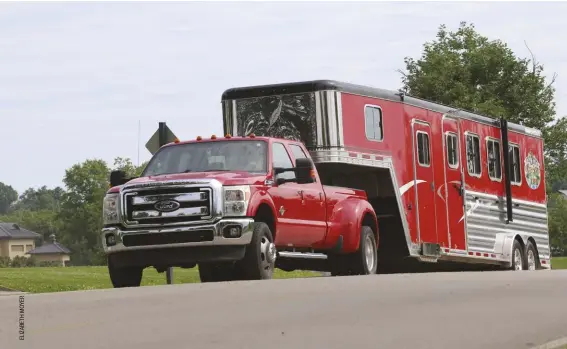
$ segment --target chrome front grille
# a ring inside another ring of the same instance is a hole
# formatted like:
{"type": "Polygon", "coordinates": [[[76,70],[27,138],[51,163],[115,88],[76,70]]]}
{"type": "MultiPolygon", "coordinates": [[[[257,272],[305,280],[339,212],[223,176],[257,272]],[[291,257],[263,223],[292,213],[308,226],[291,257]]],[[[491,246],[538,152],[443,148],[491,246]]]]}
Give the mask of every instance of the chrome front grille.
{"type": "Polygon", "coordinates": [[[155,187],[144,187],[133,190],[129,190],[123,193],[122,202],[123,206],[124,224],[128,227],[158,225],[175,225],[202,222],[212,218],[213,206],[213,191],[211,187],[193,186],[188,186],[184,187],[176,186],[159,186],[155,187]]]}

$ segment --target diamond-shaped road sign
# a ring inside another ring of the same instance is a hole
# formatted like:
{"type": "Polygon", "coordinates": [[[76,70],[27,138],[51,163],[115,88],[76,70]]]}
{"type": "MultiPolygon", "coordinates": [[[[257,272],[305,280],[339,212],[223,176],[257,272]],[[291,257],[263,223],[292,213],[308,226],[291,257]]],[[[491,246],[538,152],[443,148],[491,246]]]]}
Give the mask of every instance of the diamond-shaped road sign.
{"type": "MultiPolygon", "coordinates": [[[[160,148],[159,139],[159,127],[156,131],[148,141],[145,146],[153,156],[160,148]]],[[[165,129],[166,140],[165,141],[166,144],[172,142],[177,138],[173,132],[169,129],[167,125],[164,125],[165,129]]]]}

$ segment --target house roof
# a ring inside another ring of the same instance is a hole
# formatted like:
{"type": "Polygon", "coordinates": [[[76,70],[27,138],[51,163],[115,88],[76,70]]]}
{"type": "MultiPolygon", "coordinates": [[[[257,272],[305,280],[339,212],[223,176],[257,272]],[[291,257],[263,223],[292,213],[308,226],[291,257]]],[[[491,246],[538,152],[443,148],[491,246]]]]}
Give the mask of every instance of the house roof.
{"type": "Polygon", "coordinates": [[[43,254],[71,254],[70,250],[63,246],[57,242],[54,242],[49,244],[45,244],[30,251],[26,253],[32,255],[43,254]]]}
{"type": "Polygon", "coordinates": [[[41,235],[32,231],[25,229],[14,223],[0,223],[0,240],[23,239],[36,239],[41,237],[41,235]]]}

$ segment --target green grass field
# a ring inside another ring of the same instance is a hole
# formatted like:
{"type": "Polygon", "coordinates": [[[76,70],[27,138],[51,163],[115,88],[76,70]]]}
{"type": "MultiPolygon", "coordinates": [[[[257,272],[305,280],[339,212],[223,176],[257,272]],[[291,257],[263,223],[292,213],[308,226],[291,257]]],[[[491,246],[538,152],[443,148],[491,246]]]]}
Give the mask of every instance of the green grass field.
{"type": "MultiPolygon", "coordinates": [[[[0,268],[0,289],[4,288],[33,293],[68,291],[112,288],[106,266],[93,266],[91,267],[48,267],[26,268],[0,268]]],[[[196,283],[200,282],[197,268],[188,269],[174,268],[173,275],[174,284],[189,283],[196,283]]],[[[144,270],[142,285],[166,285],[166,280],[165,273],[159,274],[152,268],[148,268],[144,270]]],[[[298,271],[294,272],[285,272],[277,269],[275,279],[319,276],[319,273],[298,271]]]]}
{"type": "MultiPolygon", "coordinates": [[[[33,293],[35,293],[112,288],[106,267],[81,267],[49,268],[45,267],[39,268],[0,268],[0,289],[3,287],[9,289],[33,293]]],[[[187,283],[195,283],[199,282],[198,268],[188,269],[174,268],[174,284],[187,283]]],[[[165,274],[159,274],[152,268],[148,268],[144,272],[142,285],[166,285],[165,274]]],[[[277,279],[320,276],[320,273],[298,271],[294,272],[285,272],[277,270],[275,276],[277,279]]],[[[567,269],[567,257],[558,257],[553,259],[552,263],[553,269],[567,269]]]]}

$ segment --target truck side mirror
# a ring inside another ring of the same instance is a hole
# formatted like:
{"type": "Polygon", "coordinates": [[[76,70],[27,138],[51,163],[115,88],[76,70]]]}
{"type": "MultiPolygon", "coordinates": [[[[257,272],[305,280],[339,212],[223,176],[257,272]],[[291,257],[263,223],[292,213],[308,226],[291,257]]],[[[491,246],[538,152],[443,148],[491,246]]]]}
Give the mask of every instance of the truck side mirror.
{"type": "Polygon", "coordinates": [[[112,187],[124,184],[130,180],[126,178],[126,174],[124,171],[120,170],[112,170],[110,174],[110,184],[112,187]]]}
{"type": "Polygon", "coordinates": [[[310,159],[306,158],[301,158],[296,160],[296,166],[294,170],[297,179],[297,183],[300,184],[313,183],[314,179],[312,175],[313,167],[313,163],[310,159]]]}

